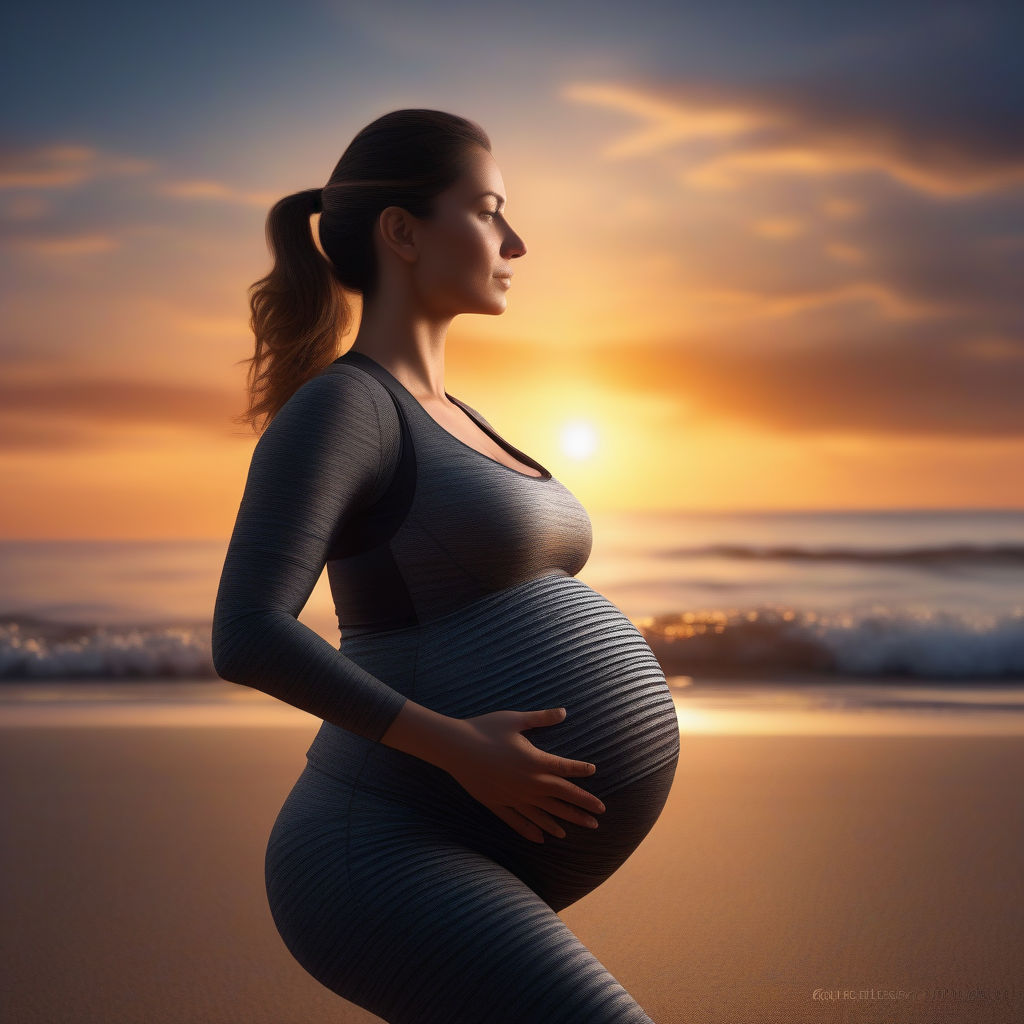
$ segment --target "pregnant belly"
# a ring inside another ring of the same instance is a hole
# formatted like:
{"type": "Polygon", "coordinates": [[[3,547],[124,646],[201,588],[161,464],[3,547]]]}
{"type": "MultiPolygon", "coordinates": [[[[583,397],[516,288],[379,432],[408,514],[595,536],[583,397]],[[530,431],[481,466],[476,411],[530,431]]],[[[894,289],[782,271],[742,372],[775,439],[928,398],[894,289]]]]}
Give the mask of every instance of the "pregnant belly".
{"type": "Polygon", "coordinates": [[[412,629],[360,636],[343,642],[345,653],[417,702],[443,714],[464,718],[504,709],[526,711],[565,706],[567,717],[556,725],[525,730],[524,734],[538,749],[597,764],[596,774],[570,780],[602,799],[607,808],[596,831],[559,818],[567,836],[534,844],[475,800],[448,773],[420,759],[324,723],[307,755],[313,766],[338,779],[343,792],[355,793],[354,836],[375,833],[359,815],[420,822],[423,836],[439,835],[497,860],[529,884],[557,909],[575,901],[614,872],[651,830],[670,791],[679,754],[679,730],[674,704],[662,670],[642,635],[614,604],[574,577],[559,574],[538,578],[486,597],[447,616],[412,629]]]}
{"type": "Polygon", "coordinates": [[[679,731],[674,702],[660,665],[640,632],[613,603],[574,577],[558,574],[535,579],[474,602],[467,608],[421,627],[412,698],[439,713],[464,718],[504,709],[527,711],[565,706],[566,716],[562,723],[526,730],[523,734],[537,747],[557,755],[593,762],[598,768],[585,787],[600,795],[611,792],[679,758],[679,731]]]}
{"type": "MultiPolygon", "coordinates": [[[[551,753],[597,765],[595,774],[571,780],[601,798],[677,762],[679,754],[678,722],[670,690],[657,660],[640,632],[613,603],[573,576],[552,573],[486,596],[452,613],[416,627],[346,638],[341,648],[347,656],[418,703],[449,717],[467,718],[499,710],[529,711],[565,706],[567,717],[557,724],[523,731],[534,746],[551,753]]],[[[466,792],[446,771],[406,753],[324,722],[306,756],[317,769],[397,801],[419,806],[432,800],[455,799],[466,792]]]]}

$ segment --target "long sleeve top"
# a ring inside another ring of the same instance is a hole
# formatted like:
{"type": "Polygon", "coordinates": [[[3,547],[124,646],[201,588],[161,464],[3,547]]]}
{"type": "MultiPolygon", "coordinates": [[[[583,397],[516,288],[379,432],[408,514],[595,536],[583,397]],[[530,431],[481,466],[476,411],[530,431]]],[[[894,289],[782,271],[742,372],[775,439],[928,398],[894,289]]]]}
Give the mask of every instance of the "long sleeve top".
{"type": "Polygon", "coordinates": [[[256,688],[333,724],[370,739],[379,741],[408,698],[357,664],[297,619],[324,569],[331,541],[353,516],[374,502],[387,487],[401,434],[394,406],[378,402],[357,370],[349,369],[313,377],[296,391],[267,426],[256,444],[221,575],[213,615],[212,652],[214,667],[221,678],[256,688]]]}

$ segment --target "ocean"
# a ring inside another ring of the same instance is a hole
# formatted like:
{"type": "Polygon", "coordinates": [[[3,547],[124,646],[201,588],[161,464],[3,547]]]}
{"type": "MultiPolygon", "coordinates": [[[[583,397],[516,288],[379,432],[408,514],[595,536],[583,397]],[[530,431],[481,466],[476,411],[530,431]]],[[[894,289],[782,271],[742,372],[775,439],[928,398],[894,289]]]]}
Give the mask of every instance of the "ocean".
{"type": "MultiPolygon", "coordinates": [[[[668,675],[745,680],[832,676],[838,681],[875,677],[993,682],[1024,679],[1024,511],[929,510],[732,513],[637,513],[594,516],[594,548],[580,578],[617,604],[642,629],[668,675]]],[[[227,539],[203,541],[0,540],[0,679],[213,679],[209,642],[212,609],[227,539]]],[[[337,648],[340,636],[325,572],[299,619],[337,648]]]]}
{"type": "MultiPolygon", "coordinates": [[[[885,731],[912,710],[917,726],[939,731],[1024,732],[1024,510],[886,511],[593,514],[594,548],[580,578],[617,604],[643,631],[673,687],[682,727],[691,731],[885,731]]],[[[0,547],[0,724],[297,724],[311,717],[254,690],[217,679],[209,650],[212,610],[227,539],[201,541],[7,540],[0,547]]],[[[299,619],[336,648],[340,636],[325,572],[299,619]]]]}

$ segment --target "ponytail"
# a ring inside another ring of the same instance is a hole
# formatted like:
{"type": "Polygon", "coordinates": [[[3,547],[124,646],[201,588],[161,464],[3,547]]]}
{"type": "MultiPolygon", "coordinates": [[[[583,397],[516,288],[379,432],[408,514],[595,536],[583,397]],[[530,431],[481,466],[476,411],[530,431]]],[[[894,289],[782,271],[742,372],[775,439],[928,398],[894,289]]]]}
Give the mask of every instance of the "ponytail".
{"type": "Polygon", "coordinates": [[[314,243],[310,217],[322,210],[321,188],[298,191],[279,199],[268,212],[265,234],[275,264],[268,274],[249,287],[250,326],[255,338],[255,352],[248,360],[247,386],[249,399],[248,411],[234,421],[247,423],[261,432],[295,391],[337,357],[337,343],[349,316],[349,306],[329,264],[314,243]]]}
{"type": "Polygon", "coordinates": [[[345,289],[361,294],[364,309],[375,299],[380,281],[374,239],[381,210],[393,204],[418,218],[429,219],[435,215],[436,199],[464,173],[466,152],[474,146],[490,151],[490,140],[478,124],[455,114],[423,108],[405,108],[386,113],[359,131],[345,150],[324,187],[296,192],[277,201],[268,213],[265,236],[275,262],[270,272],[250,287],[251,328],[255,338],[255,353],[248,361],[249,410],[235,422],[247,422],[261,432],[297,389],[338,358],[338,341],[346,331],[351,313],[345,289]],[[321,250],[313,239],[311,216],[320,213],[317,230],[321,250]]]}

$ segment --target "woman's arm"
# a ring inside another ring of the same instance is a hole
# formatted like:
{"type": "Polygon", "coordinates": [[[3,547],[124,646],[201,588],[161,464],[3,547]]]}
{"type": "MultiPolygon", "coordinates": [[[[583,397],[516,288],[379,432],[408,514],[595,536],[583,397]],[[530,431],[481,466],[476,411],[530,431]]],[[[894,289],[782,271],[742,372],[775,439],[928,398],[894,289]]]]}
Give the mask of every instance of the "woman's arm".
{"type": "Polygon", "coordinates": [[[414,702],[359,666],[297,619],[322,572],[333,539],[357,513],[382,495],[393,474],[402,434],[391,400],[379,403],[356,369],[342,366],[306,382],[276,415],[257,443],[223,567],[214,610],[212,646],[215,669],[222,678],[251,686],[345,729],[416,756],[448,772],[475,798],[524,836],[542,842],[541,826],[554,834],[565,834],[552,815],[583,823],[605,808],[595,796],[563,777],[590,775],[594,766],[548,753],[534,746],[521,732],[561,721],[564,713],[555,709],[524,712],[501,710],[467,719],[450,718],[414,702]]]}
{"type": "MultiPolygon", "coordinates": [[[[353,732],[378,742],[401,712],[407,698],[353,661],[297,619],[322,573],[332,539],[359,510],[380,496],[390,479],[389,470],[397,454],[400,432],[394,407],[383,408],[355,369],[347,368],[324,373],[303,384],[267,426],[256,445],[221,575],[213,616],[212,653],[216,672],[224,679],[252,687],[353,732]]],[[[424,707],[411,728],[405,715],[402,736],[415,755],[433,750],[442,717],[424,707]]]]}

